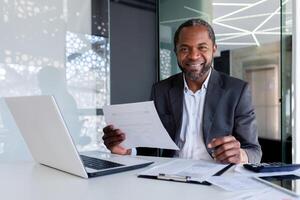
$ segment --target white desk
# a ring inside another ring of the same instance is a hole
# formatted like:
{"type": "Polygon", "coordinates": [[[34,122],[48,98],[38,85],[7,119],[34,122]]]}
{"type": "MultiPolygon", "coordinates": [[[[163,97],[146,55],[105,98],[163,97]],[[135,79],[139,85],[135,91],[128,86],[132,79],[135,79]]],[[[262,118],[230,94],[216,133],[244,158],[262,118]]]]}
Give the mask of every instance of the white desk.
{"type": "MultiPolygon", "coordinates": [[[[0,197],[4,200],[54,200],[58,199],[73,200],[123,200],[129,199],[130,200],[161,200],[165,199],[176,200],[190,200],[195,199],[216,200],[237,199],[243,192],[227,192],[220,189],[215,186],[206,186],[195,184],[191,184],[154,180],[141,178],[137,178],[136,173],[146,169],[146,168],[110,175],[89,179],[85,179],[78,177],[32,162],[16,162],[12,163],[0,163],[0,197]]],[[[144,158],[161,163],[169,160],[165,158],[144,157],[144,158]]]]}

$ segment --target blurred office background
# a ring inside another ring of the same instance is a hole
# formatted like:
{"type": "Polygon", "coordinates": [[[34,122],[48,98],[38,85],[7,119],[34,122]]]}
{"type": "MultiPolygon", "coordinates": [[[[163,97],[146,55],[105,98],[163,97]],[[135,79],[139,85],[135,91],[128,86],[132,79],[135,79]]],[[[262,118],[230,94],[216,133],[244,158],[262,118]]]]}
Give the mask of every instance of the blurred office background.
{"type": "MultiPolygon", "coordinates": [[[[135,102],[149,100],[151,85],[158,80],[164,79],[179,71],[173,49],[173,35],[178,25],[188,19],[200,17],[210,22],[214,27],[217,39],[218,51],[214,61],[214,67],[220,71],[245,80],[250,84],[259,127],[259,137],[263,150],[263,161],[277,161],[292,162],[292,128],[292,64],[293,16],[292,5],[294,0],[218,0],[93,0],[87,1],[71,0],[48,0],[44,1],[32,0],[1,0],[0,25],[0,97],[50,94],[55,96],[75,142],[80,151],[100,149],[105,150],[102,140],[102,129],[105,125],[102,113],[102,106],[108,104],[135,102]]],[[[0,160],[27,160],[32,158],[3,100],[0,98],[0,160]]]]}

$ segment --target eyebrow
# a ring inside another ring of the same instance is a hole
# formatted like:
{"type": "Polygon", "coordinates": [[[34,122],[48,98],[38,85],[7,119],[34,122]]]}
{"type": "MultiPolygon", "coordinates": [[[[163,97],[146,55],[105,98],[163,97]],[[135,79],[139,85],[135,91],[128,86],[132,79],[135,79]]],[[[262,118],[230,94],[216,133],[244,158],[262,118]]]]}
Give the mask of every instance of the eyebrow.
{"type": "Polygon", "coordinates": [[[208,43],[202,42],[204,43],[200,43],[197,45],[208,45],[208,43]]]}
{"type": "MultiPolygon", "coordinates": [[[[208,45],[208,43],[204,42],[200,43],[196,45],[208,45]]],[[[179,44],[177,45],[184,46],[191,46],[185,43],[181,43],[183,44],[179,44]]]]}
{"type": "MultiPolygon", "coordinates": [[[[208,46],[209,44],[204,42],[202,43],[197,44],[197,46],[201,46],[205,45],[208,46]]],[[[185,46],[190,46],[190,45],[183,43],[184,44],[179,44],[180,47],[185,46]]]]}

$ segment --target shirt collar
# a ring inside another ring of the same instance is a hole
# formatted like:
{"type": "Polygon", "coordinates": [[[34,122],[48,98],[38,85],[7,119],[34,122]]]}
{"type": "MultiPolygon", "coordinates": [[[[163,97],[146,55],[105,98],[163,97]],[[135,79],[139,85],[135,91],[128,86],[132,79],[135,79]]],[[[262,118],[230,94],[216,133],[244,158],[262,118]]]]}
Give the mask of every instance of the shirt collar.
{"type": "MultiPolygon", "coordinates": [[[[209,80],[211,75],[212,69],[210,68],[208,75],[206,79],[202,85],[202,88],[201,87],[198,91],[202,89],[204,89],[206,90],[207,89],[209,80]]],[[[188,86],[183,72],[184,87],[184,91],[186,92],[191,90],[189,88],[188,86]]]]}

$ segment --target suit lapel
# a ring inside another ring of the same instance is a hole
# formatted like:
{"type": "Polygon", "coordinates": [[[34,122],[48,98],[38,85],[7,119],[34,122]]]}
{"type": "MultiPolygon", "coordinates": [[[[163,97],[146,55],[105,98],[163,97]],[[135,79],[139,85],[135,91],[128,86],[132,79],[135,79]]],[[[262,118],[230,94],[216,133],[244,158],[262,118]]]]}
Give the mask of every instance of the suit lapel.
{"type": "Polygon", "coordinates": [[[183,103],[183,86],[184,88],[183,79],[183,74],[181,73],[177,76],[179,77],[175,79],[171,89],[169,91],[169,97],[171,105],[172,112],[175,122],[176,128],[176,132],[173,138],[177,144],[182,121],[183,103]]]}
{"type": "Polygon", "coordinates": [[[211,141],[208,141],[209,138],[208,138],[214,117],[214,115],[218,106],[218,104],[224,92],[223,85],[223,83],[218,72],[212,69],[212,73],[209,82],[205,100],[203,115],[203,132],[204,140],[206,144],[211,141]]]}
{"type": "MultiPolygon", "coordinates": [[[[211,75],[209,82],[205,100],[203,115],[203,134],[206,145],[210,141],[207,141],[208,137],[216,111],[219,101],[222,97],[223,93],[225,92],[223,88],[223,82],[218,72],[213,69],[211,75]]],[[[174,117],[176,127],[176,131],[175,135],[171,136],[177,144],[179,138],[180,130],[182,122],[183,102],[183,86],[184,88],[183,80],[183,76],[181,72],[174,81],[172,87],[169,91],[169,96],[172,113],[174,117]]]]}

